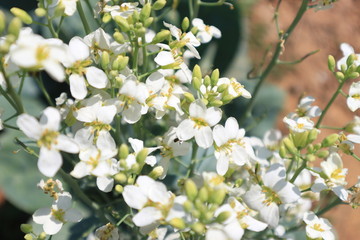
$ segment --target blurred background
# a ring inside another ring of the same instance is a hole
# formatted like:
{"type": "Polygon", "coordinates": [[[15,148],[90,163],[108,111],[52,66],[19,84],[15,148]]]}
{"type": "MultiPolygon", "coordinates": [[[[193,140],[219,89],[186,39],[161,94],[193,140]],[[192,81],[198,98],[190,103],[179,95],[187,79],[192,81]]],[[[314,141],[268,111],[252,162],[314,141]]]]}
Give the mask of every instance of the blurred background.
{"type": "MultiPolygon", "coordinates": [[[[286,44],[284,52],[280,59],[286,61],[296,60],[315,50],[321,50],[297,65],[280,65],[274,68],[261,92],[254,108],[254,116],[251,120],[260,123],[248,133],[261,137],[265,130],[276,126],[286,135],[287,130],[281,119],[295,109],[299,98],[304,94],[317,98],[315,104],[324,108],[338,85],[336,80],[327,69],[327,56],[331,53],[337,60],[343,56],[339,48],[340,43],[347,42],[355,48],[355,52],[360,52],[360,17],[359,2],[355,0],[339,0],[332,9],[321,11],[308,10],[286,44]]],[[[228,6],[200,8],[199,15],[206,24],[216,26],[222,31],[223,37],[199,48],[203,59],[200,64],[204,70],[219,68],[222,76],[234,77],[241,81],[248,89],[252,89],[256,81],[247,79],[247,73],[256,68],[262,60],[267,61],[271,56],[277,37],[273,16],[277,0],[236,0],[228,2],[233,3],[234,10],[228,6]],[[270,50],[265,58],[263,57],[266,50],[270,50]]],[[[36,169],[36,159],[31,159],[27,154],[23,154],[13,142],[14,134],[3,130],[0,134],[0,239],[8,240],[24,238],[18,227],[32,218],[31,214],[38,208],[46,205],[49,200],[43,197],[41,191],[36,188],[36,184],[42,177],[36,169]]],[[[360,239],[360,209],[355,210],[346,205],[342,205],[324,215],[331,221],[338,233],[340,239],[360,239]]],[[[325,119],[324,124],[332,126],[342,126],[353,119],[354,114],[346,107],[346,99],[340,96],[325,119]]],[[[280,28],[285,30],[293,20],[301,1],[282,1],[279,13],[280,28]]],[[[76,14],[63,25],[62,39],[65,43],[74,35],[85,36],[76,14]]],[[[36,0],[0,0],[0,8],[6,11],[15,6],[24,9],[31,14],[36,7],[36,0]]],[[[29,86],[25,95],[29,108],[35,114],[39,114],[44,103],[34,86],[29,86]]],[[[354,185],[360,173],[360,163],[353,159],[344,156],[344,165],[349,169],[348,186],[354,185]]],[[[188,14],[187,1],[178,1],[177,11],[171,11],[166,20],[175,24],[188,14]]],[[[227,115],[240,117],[247,100],[240,99],[227,106],[227,115]]],[[[48,80],[47,88],[54,99],[67,87],[48,80]]],[[[61,239],[79,239],[79,236],[65,235],[61,239]]],[[[44,29],[36,28],[36,32],[46,35],[44,29]]],[[[350,83],[343,89],[347,93],[350,83]]],[[[3,109],[3,101],[0,97],[0,105],[3,109]]],[[[322,134],[332,133],[324,130],[322,134]]]]}

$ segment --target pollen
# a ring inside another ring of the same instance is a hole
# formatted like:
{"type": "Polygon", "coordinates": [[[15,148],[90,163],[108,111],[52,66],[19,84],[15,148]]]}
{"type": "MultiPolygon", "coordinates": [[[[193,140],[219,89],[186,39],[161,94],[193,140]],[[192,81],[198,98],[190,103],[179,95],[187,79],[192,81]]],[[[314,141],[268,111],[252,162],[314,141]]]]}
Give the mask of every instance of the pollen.
{"type": "Polygon", "coordinates": [[[57,210],[53,209],[51,209],[51,215],[53,215],[55,219],[59,221],[64,223],[65,222],[64,218],[65,212],[61,209],[57,210]]]}
{"type": "Polygon", "coordinates": [[[40,138],[37,142],[38,146],[43,147],[43,146],[49,149],[51,149],[51,147],[53,144],[57,144],[57,137],[59,134],[58,132],[54,131],[53,131],[46,129],[42,134],[40,138]]]}

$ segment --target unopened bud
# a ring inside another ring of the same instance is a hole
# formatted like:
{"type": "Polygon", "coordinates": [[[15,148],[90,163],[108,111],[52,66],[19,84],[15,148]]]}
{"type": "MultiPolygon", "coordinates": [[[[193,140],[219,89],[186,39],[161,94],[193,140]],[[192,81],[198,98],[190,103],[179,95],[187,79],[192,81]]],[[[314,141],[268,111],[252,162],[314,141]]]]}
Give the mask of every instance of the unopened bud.
{"type": "Polygon", "coordinates": [[[347,66],[349,67],[353,64],[356,59],[356,55],[352,53],[352,54],[349,55],[346,62],[347,66]]]}
{"type": "Polygon", "coordinates": [[[100,61],[102,69],[105,69],[103,70],[107,69],[110,61],[110,56],[108,52],[107,51],[103,51],[101,56],[101,60],[100,61]]]}
{"type": "Polygon", "coordinates": [[[122,183],[123,184],[127,182],[127,176],[123,173],[119,173],[114,176],[114,180],[119,183],[122,183]]]}
{"type": "Polygon", "coordinates": [[[331,72],[334,72],[335,70],[336,63],[334,57],[331,55],[329,55],[328,58],[328,67],[331,72]]]}
{"type": "Polygon", "coordinates": [[[136,11],[134,11],[131,17],[132,21],[133,25],[134,24],[139,21],[140,17],[139,13],[136,11]]]}
{"type": "Polygon", "coordinates": [[[355,79],[359,77],[360,75],[358,72],[353,72],[349,74],[348,77],[348,78],[353,79],[355,79]]]}
{"type": "Polygon", "coordinates": [[[121,185],[117,184],[116,186],[115,184],[115,190],[116,192],[121,193],[124,191],[124,187],[121,185]]]}
{"type": "Polygon", "coordinates": [[[103,18],[102,16],[102,21],[103,23],[107,23],[111,21],[112,17],[110,13],[104,13],[103,18]]]}
{"type": "Polygon", "coordinates": [[[203,187],[199,190],[199,194],[198,197],[202,202],[206,202],[208,200],[209,194],[207,189],[205,188],[207,187],[203,187]]]}
{"type": "Polygon", "coordinates": [[[149,173],[149,177],[153,178],[154,179],[158,179],[164,172],[164,168],[162,166],[158,166],[156,167],[149,173]]]}
{"type": "Polygon", "coordinates": [[[20,227],[21,231],[26,234],[29,233],[31,233],[33,230],[32,225],[28,224],[21,224],[20,227]]]}
{"type": "Polygon", "coordinates": [[[6,24],[6,20],[5,15],[3,12],[3,11],[0,10],[0,34],[2,34],[5,29],[6,24]]]}
{"type": "Polygon", "coordinates": [[[193,69],[193,73],[192,74],[193,78],[198,78],[200,81],[202,78],[202,74],[200,66],[196,64],[193,69]]]}
{"type": "Polygon", "coordinates": [[[193,95],[194,94],[188,93],[190,92],[185,92],[184,95],[185,99],[189,102],[190,102],[190,103],[195,101],[195,99],[193,95]]]}
{"type": "Polygon", "coordinates": [[[315,129],[310,130],[307,140],[307,144],[309,144],[313,142],[315,140],[316,140],[319,133],[319,132],[318,130],[314,128],[315,129]]]}
{"type": "Polygon", "coordinates": [[[155,36],[152,41],[153,44],[159,43],[169,38],[170,34],[170,31],[168,30],[163,30],[161,31],[155,35],[155,36]]]}
{"type": "Polygon", "coordinates": [[[336,72],[335,75],[338,80],[344,80],[345,78],[344,74],[341,72],[336,72]]]}
{"type": "Polygon", "coordinates": [[[279,154],[281,158],[286,158],[287,156],[287,151],[284,145],[281,145],[279,149],[279,154]]]}
{"type": "Polygon", "coordinates": [[[316,159],[315,155],[311,154],[307,154],[309,155],[306,155],[306,159],[308,162],[312,162],[316,160],[316,159]]]}
{"type": "Polygon", "coordinates": [[[9,24],[8,29],[8,34],[10,34],[16,37],[17,38],[19,34],[20,30],[22,26],[22,22],[18,17],[14,17],[9,24]]]}
{"type": "Polygon", "coordinates": [[[332,146],[338,141],[339,137],[339,135],[335,133],[333,134],[332,134],[328,136],[321,142],[321,146],[324,147],[328,147],[332,146]]]}
{"type": "Polygon", "coordinates": [[[223,96],[221,100],[223,103],[224,104],[226,104],[232,101],[234,98],[232,95],[228,94],[227,94],[223,96]]]}
{"type": "Polygon", "coordinates": [[[231,216],[231,212],[229,211],[226,211],[222,212],[217,216],[215,221],[219,223],[223,223],[225,221],[231,216]]]}
{"type": "Polygon", "coordinates": [[[140,20],[143,22],[145,22],[146,19],[150,17],[151,11],[151,5],[152,4],[149,3],[145,4],[141,10],[140,15],[140,20]]]}
{"type": "Polygon", "coordinates": [[[33,238],[32,234],[26,234],[24,237],[25,240],[33,240],[33,238]]]}
{"type": "Polygon", "coordinates": [[[166,4],[166,0],[158,0],[152,5],[152,9],[155,10],[161,10],[166,4]]]}
{"type": "Polygon", "coordinates": [[[151,17],[147,18],[144,22],[144,27],[148,28],[152,23],[153,23],[154,19],[153,17],[151,17]]]}
{"type": "Polygon", "coordinates": [[[202,80],[196,77],[193,77],[192,82],[192,86],[193,86],[195,90],[199,90],[202,84],[201,81],[202,80]]]}
{"type": "Polygon", "coordinates": [[[205,76],[203,82],[204,80],[204,85],[207,87],[211,85],[211,80],[209,76],[207,75],[205,76]]]}
{"type": "Polygon", "coordinates": [[[309,135],[309,131],[305,131],[303,132],[293,133],[292,136],[293,142],[295,146],[296,147],[300,149],[304,148],[305,146],[306,148],[308,136],[309,135]]]}
{"type": "Polygon", "coordinates": [[[189,179],[185,181],[185,186],[184,184],[185,190],[185,192],[189,200],[194,201],[198,193],[198,190],[196,184],[190,179],[189,179]]]}
{"type": "Polygon", "coordinates": [[[117,43],[123,44],[125,41],[125,39],[122,33],[118,32],[115,32],[113,35],[114,38],[117,43]]]}
{"type": "Polygon", "coordinates": [[[226,196],[226,192],[227,193],[225,189],[224,189],[221,188],[216,190],[211,193],[209,198],[209,202],[217,204],[221,205],[224,200],[226,196]]]}
{"type": "Polygon", "coordinates": [[[285,146],[287,151],[290,153],[295,154],[297,153],[297,149],[294,144],[292,140],[291,140],[287,137],[285,138],[284,138],[282,142],[283,142],[284,146],[285,146]]]}
{"type": "Polygon", "coordinates": [[[220,74],[219,69],[215,69],[215,71],[214,69],[211,75],[211,84],[212,86],[216,86],[219,79],[220,74]]]}
{"type": "Polygon", "coordinates": [[[15,7],[14,7],[10,9],[10,11],[14,16],[19,18],[22,22],[26,24],[30,24],[32,23],[32,19],[30,15],[25,11],[19,8],[15,7]]]}
{"type": "Polygon", "coordinates": [[[221,93],[228,89],[228,84],[224,84],[226,83],[222,84],[217,88],[217,92],[221,93]]]}
{"type": "Polygon", "coordinates": [[[187,200],[186,200],[183,205],[185,211],[189,213],[191,213],[193,211],[194,207],[194,205],[191,201],[187,200]]]}
{"type": "Polygon", "coordinates": [[[324,158],[328,157],[329,153],[329,151],[327,150],[320,150],[322,151],[318,151],[316,154],[316,156],[320,158],[324,158]]]}
{"type": "Polygon", "coordinates": [[[205,230],[205,226],[201,223],[199,222],[195,222],[191,227],[192,230],[196,233],[200,235],[202,235],[203,234],[205,230]]]}
{"type": "Polygon", "coordinates": [[[145,148],[143,149],[136,155],[136,159],[137,163],[141,164],[145,164],[144,163],[148,155],[148,150],[149,149],[145,148]]]}
{"type": "Polygon", "coordinates": [[[46,234],[45,232],[41,232],[38,236],[38,240],[45,240],[47,235],[46,234]]]}
{"type": "Polygon", "coordinates": [[[224,104],[223,103],[221,100],[214,100],[210,102],[209,105],[209,106],[220,107],[224,104]]]}
{"type": "Polygon", "coordinates": [[[130,176],[127,181],[128,185],[133,185],[135,181],[135,178],[131,176],[130,176]]]}
{"type": "Polygon", "coordinates": [[[46,10],[43,8],[36,8],[35,11],[35,15],[38,17],[44,17],[46,14],[46,10]]]}
{"type": "Polygon", "coordinates": [[[185,221],[181,218],[174,218],[170,220],[169,223],[169,224],[175,228],[180,229],[180,230],[185,228],[186,226],[185,221]]]}
{"type": "Polygon", "coordinates": [[[130,29],[130,27],[126,19],[120,16],[116,16],[115,15],[114,20],[119,27],[120,27],[121,31],[126,32],[128,32],[130,29]]]}
{"type": "Polygon", "coordinates": [[[129,149],[127,145],[125,144],[121,144],[119,150],[119,159],[126,159],[129,154],[129,149]]]}
{"type": "Polygon", "coordinates": [[[183,20],[181,25],[183,32],[186,32],[190,25],[190,22],[188,17],[185,17],[183,20]]]}

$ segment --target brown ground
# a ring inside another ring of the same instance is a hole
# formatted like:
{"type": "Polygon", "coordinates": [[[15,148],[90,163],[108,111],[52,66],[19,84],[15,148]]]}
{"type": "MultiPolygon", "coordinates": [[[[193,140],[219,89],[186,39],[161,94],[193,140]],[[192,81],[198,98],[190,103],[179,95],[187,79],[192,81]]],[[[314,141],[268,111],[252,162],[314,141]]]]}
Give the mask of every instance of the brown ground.
{"type": "MultiPolygon", "coordinates": [[[[315,97],[317,106],[324,108],[337,87],[337,81],[327,69],[327,57],[330,53],[337,59],[341,58],[342,54],[339,48],[339,43],[346,42],[355,47],[355,52],[360,52],[360,2],[356,0],[339,0],[332,9],[316,12],[309,10],[303,18],[285,46],[285,51],[281,59],[289,61],[298,59],[314,50],[321,49],[318,53],[308,58],[301,63],[294,66],[284,66],[276,68],[269,80],[278,85],[288,94],[283,111],[279,117],[278,127],[286,133],[282,119],[285,115],[295,109],[299,97],[304,93],[315,97]]],[[[338,232],[340,239],[351,240],[360,239],[360,209],[355,210],[348,206],[343,205],[329,212],[325,217],[329,218],[338,232]]],[[[250,28],[256,31],[267,29],[268,32],[254,33],[263,37],[260,42],[265,39],[270,39],[269,43],[276,41],[276,32],[272,18],[277,1],[259,0],[252,11],[250,28]]],[[[345,97],[339,96],[333,107],[328,113],[322,124],[341,127],[353,119],[354,113],[347,109],[345,97]]],[[[280,29],[286,29],[293,19],[300,4],[301,0],[283,0],[280,10],[280,29]]],[[[355,184],[360,173],[360,162],[344,156],[344,165],[350,170],[347,179],[349,186],[355,184]]],[[[347,92],[350,84],[347,84],[343,90],[347,92]]],[[[330,132],[321,131],[325,134],[330,132]]]]}

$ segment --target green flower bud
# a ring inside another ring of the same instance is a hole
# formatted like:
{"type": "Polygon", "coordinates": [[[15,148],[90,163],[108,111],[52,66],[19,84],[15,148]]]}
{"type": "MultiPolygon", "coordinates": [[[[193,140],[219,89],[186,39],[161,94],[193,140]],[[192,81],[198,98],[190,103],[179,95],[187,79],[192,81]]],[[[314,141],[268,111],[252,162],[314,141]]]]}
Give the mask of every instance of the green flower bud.
{"type": "Polygon", "coordinates": [[[0,10],[0,34],[2,34],[5,29],[6,25],[6,18],[4,13],[2,13],[4,12],[0,10]]]}
{"type": "Polygon", "coordinates": [[[351,145],[345,143],[341,143],[339,146],[340,151],[341,150],[346,154],[351,154],[353,149],[352,149],[351,145]]]}
{"type": "Polygon", "coordinates": [[[138,12],[136,11],[134,11],[131,17],[132,21],[133,25],[134,24],[139,21],[140,16],[138,12]]]}
{"type": "Polygon", "coordinates": [[[206,202],[208,199],[209,194],[207,189],[205,188],[207,187],[203,187],[199,190],[199,194],[198,197],[202,202],[206,202]]]}
{"type": "Polygon", "coordinates": [[[191,213],[194,218],[200,218],[201,214],[200,211],[196,210],[193,210],[191,213]]]}
{"type": "Polygon", "coordinates": [[[207,106],[208,104],[208,100],[203,98],[200,100],[204,103],[203,104],[207,106]]]}
{"type": "Polygon", "coordinates": [[[220,74],[219,69],[215,69],[215,71],[214,69],[211,75],[211,84],[212,86],[216,86],[219,79],[220,74]]]}
{"type": "Polygon", "coordinates": [[[166,4],[166,0],[158,0],[152,5],[152,9],[155,10],[161,10],[166,4]]]}
{"type": "Polygon", "coordinates": [[[356,55],[352,53],[352,54],[349,55],[346,62],[347,66],[349,67],[353,64],[356,59],[356,55]]]}
{"type": "Polygon", "coordinates": [[[221,100],[222,100],[223,104],[226,104],[232,101],[234,98],[232,95],[228,94],[227,94],[223,96],[221,100]]]}
{"type": "Polygon", "coordinates": [[[279,151],[280,157],[282,158],[286,158],[287,156],[287,151],[284,145],[281,145],[279,151]]]}
{"type": "Polygon", "coordinates": [[[204,85],[207,87],[211,85],[211,80],[209,76],[207,74],[204,78],[204,85]]]}
{"type": "Polygon", "coordinates": [[[118,32],[115,32],[113,35],[113,37],[117,43],[123,44],[125,41],[125,39],[122,33],[118,32]]]}
{"type": "Polygon", "coordinates": [[[360,74],[360,64],[358,67],[357,65],[356,72],[359,72],[360,74]]]}
{"type": "Polygon", "coordinates": [[[195,101],[195,99],[193,95],[194,94],[188,93],[190,92],[185,92],[184,95],[185,99],[189,102],[190,102],[190,103],[195,101]]]}
{"type": "Polygon", "coordinates": [[[33,240],[33,238],[32,234],[26,234],[24,237],[25,240],[33,240]]]}
{"type": "Polygon", "coordinates": [[[322,146],[321,143],[318,143],[314,145],[314,151],[318,151],[322,146]]]}
{"type": "Polygon", "coordinates": [[[131,176],[130,176],[127,181],[127,182],[129,185],[133,185],[135,181],[135,178],[131,176]]]}
{"type": "Polygon", "coordinates": [[[227,193],[226,190],[221,188],[222,189],[218,189],[212,192],[209,197],[209,202],[212,203],[218,204],[221,205],[225,198],[227,193]]]}
{"type": "Polygon", "coordinates": [[[359,77],[360,75],[358,72],[353,72],[351,73],[347,76],[351,79],[355,79],[359,77]]]}
{"type": "Polygon", "coordinates": [[[194,205],[191,201],[187,200],[186,200],[183,205],[185,211],[189,213],[191,213],[193,211],[194,207],[194,205]]]}
{"type": "Polygon", "coordinates": [[[322,151],[318,151],[316,154],[316,156],[320,158],[324,158],[328,157],[329,153],[329,151],[327,150],[320,150],[322,151]]]}
{"type": "Polygon", "coordinates": [[[103,23],[107,23],[111,21],[112,17],[110,13],[104,13],[103,18],[102,16],[102,21],[103,23]]]}
{"type": "Polygon", "coordinates": [[[314,128],[315,129],[310,130],[307,140],[307,144],[309,144],[313,142],[315,140],[316,140],[319,133],[319,132],[318,130],[314,128]]]}
{"type": "Polygon", "coordinates": [[[47,235],[45,234],[47,233],[43,232],[38,235],[38,240],[45,240],[47,235]]]}
{"type": "Polygon", "coordinates": [[[209,105],[209,106],[220,107],[224,104],[223,103],[221,100],[214,100],[210,102],[209,105]]]}
{"type": "Polygon", "coordinates": [[[146,19],[150,17],[151,11],[151,5],[152,4],[149,3],[145,4],[141,10],[140,15],[140,20],[143,22],[145,22],[146,19]]]}
{"type": "Polygon", "coordinates": [[[222,84],[217,88],[217,92],[221,93],[228,89],[228,84],[224,84],[226,83],[222,84]]]}
{"type": "Polygon", "coordinates": [[[190,25],[190,21],[188,17],[185,17],[183,20],[181,25],[183,33],[184,32],[186,32],[190,25]]]}
{"type": "Polygon", "coordinates": [[[116,186],[115,184],[115,190],[116,192],[121,193],[124,191],[124,187],[121,185],[117,184],[116,186]]]}
{"type": "Polygon", "coordinates": [[[307,154],[309,155],[306,155],[306,159],[308,162],[312,162],[316,160],[316,159],[315,155],[311,154],[307,154]]]}
{"type": "Polygon", "coordinates": [[[119,55],[117,58],[117,59],[119,62],[118,69],[116,70],[120,71],[124,69],[125,69],[129,62],[129,58],[130,57],[126,56],[119,55]]]}
{"type": "Polygon", "coordinates": [[[295,146],[296,147],[300,149],[304,148],[305,146],[306,148],[308,136],[309,135],[309,131],[304,131],[306,132],[294,133],[291,135],[293,140],[293,142],[295,146]]]}
{"type": "Polygon", "coordinates": [[[105,69],[103,70],[107,69],[110,61],[110,56],[108,52],[107,51],[103,51],[101,57],[100,61],[102,69],[105,69]]]}
{"type": "Polygon", "coordinates": [[[154,179],[158,179],[161,175],[162,177],[163,171],[164,173],[164,168],[162,166],[158,166],[156,167],[149,173],[149,177],[153,178],[154,179]]]}
{"type": "Polygon", "coordinates": [[[191,34],[192,32],[195,36],[198,31],[198,28],[197,27],[193,27],[191,30],[191,34]]]}
{"type": "Polygon", "coordinates": [[[185,182],[184,188],[185,186],[185,192],[189,200],[194,201],[198,193],[198,190],[196,185],[191,179],[187,179],[185,182]]]}
{"type": "Polygon", "coordinates": [[[144,164],[141,164],[141,165],[138,163],[134,163],[131,167],[131,171],[135,173],[140,173],[144,164]]]}
{"type": "Polygon", "coordinates": [[[127,145],[125,144],[121,144],[119,150],[119,159],[126,159],[129,154],[129,149],[127,145]]]}
{"type": "Polygon", "coordinates": [[[328,136],[321,142],[321,146],[324,147],[328,147],[332,146],[338,141],[339,137],[339,135],[335,133],[333,134],[332,134],[328,136]]]}
{"type": "Polygon", "coordinates": [[[331,55],[329,55],[328,58],[328,69],[332,72],[336,71],[335,70],[336,63],[334,57],[331,55]]]}
{"type": "Polygon", "coordinates": [[[136,28],[135,31],[136,35],[140,37],[144,36],[146,32],[146,29],[143,27],[139,28],[136,28]]]}
{"type": "Polygon", "coordinates": [[[195,90],[199,90],[202,83],[201,84],[201,79],[197,78],[198,77],[193,77],[192,82],[192,86],[193,86],[195,90]]]}
{"type": "Polygon", "coordinates": [[[225,212],[222,212],[217,216],[215,221],[219,223],[223,223],[225,221],[231,216],[231,212],[227,211],[223,211],[225,212]]]}
{"type": "Polygon", "coordinates": [[[345,78],[344,74],[341,72],[337,72],[336,71],[335,76],[338,80],[344,80],[345,78]]]}
{"type": "Polygon", "coordinates": [[[38,7],[40,8],[36,8],[35,11],[35,15],[38,17],[44,17],[46,14],[46,10],[44,8],[38,7]]]}
{"type": "Polygon", "coordinates": [[[205,229],[205,228],[204,224],[203,224],[199,222],[195,222],[191,227],[192,230],[196,233],[202,235],[204,233],[205,229]]]}
{"type": "Polygon", "coordinates": [[[169,224],[175,228],[182,230],[183,229],[186,227],[185,221],[183,219],[179,218],[174,218],[170,220],[169,223],[169,224]]]}
{"type": "Polygon", "coordinates": [[[145,161],[148,155],[148,150],[149,149],[145,148],[143,149],[137,154],[136,159],[137,163],[141,164],[140,165],[144,164],[145,161]]]}
{"type": "Polygon", "coordinates": [[[313,152],[314,150],[314,146],[311,144],[310,143],[307,147],[307,151],[309,152],[313,152]]]}
{"type": "Polygon", "coordinates": [[[153,23],[154,19],[153,17],[151,17],[147,18],[144,22],[144,27],[148,28],[152,23],[153,23]]]}
{"type": "Polygon", "coordinates": [[[294,144],[292,140],[291,140],[287,137],[282,140],[284,141],[282,141],[286,149],[289,153],[295,154],[297,153],[297,149],[294,144]]]}
{"type": "Polygon", "coordinates": [[[152,41],[152,45],[153,44],[159,43],[169,38],[170,34],[171,34],[169,30],[163,30],[161,31],[155,35],[155,36],[152,41]]]}
{"type": "Polygon", "coordinates": [[[194,79],[195,77],[201,80],[202,78],[202,74],[200,66],[196,64],[193,69],[193,73],[192,75],[194,79]]]}
{"type": "Polygon", "coordinates": [[[30,15],[25,11],[19,8],[15,7],[14,7],[10,9],[10,11],[14,16],[19,18],[22,22],[26,24],[30,24],[32,23],[32,19],[30,15]]]}
{"type": "Polygon", "coordinates": [[[114,180],[119,183],[122,183],[123,184],[127,182],[127,176],[123,173],[119,173],[114,176],[114,180]]]}
{"type": "MultiPolygon", "coordinates": [[[[127,32],[131,29],[130,28],[129,24],[126,19],[120,16],[115,16],[114,19],[115,23],[119,26],[122,32],[127,32]]],[[[135,10],[134,14],[136,12],[135,10]]]]}
{"type": "Polygon", "coordinates": [[[17,38],[19,34],[20,30],[22,26],[22,22],[19,17],[14,17],[9,24],[8,29],[8,34],[15,36],[17,38]]]}
{"type": "Polygon", "coordinates": [[[26,234],[29,233],[30,233],[34,230],[33,229],[31,224],[21,224],[20,227],[21,231],[26,234]]]}

